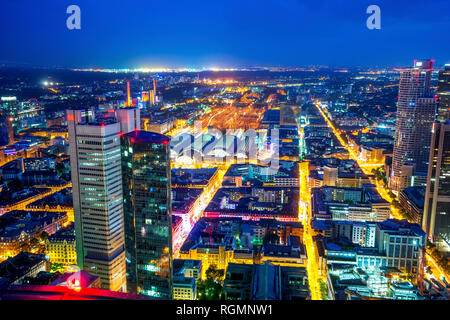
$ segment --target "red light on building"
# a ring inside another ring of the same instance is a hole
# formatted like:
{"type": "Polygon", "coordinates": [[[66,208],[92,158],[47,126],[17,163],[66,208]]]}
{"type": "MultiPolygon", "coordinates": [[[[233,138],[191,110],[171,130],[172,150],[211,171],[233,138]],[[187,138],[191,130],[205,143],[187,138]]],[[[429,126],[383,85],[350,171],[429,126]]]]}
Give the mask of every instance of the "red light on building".
{"type": "Polygon", "coordinates": [[[81,290],[81,284],[79,279],[72,279],[68,281],[67,282],[67,287],[72,290],[79,291],[81,290]]]}
{"type": "Polygon", "coordinates": [[[67,121],[74,121],[75,119],[74,115],[72,114],[68,114],[67,117],[67,121]]]}

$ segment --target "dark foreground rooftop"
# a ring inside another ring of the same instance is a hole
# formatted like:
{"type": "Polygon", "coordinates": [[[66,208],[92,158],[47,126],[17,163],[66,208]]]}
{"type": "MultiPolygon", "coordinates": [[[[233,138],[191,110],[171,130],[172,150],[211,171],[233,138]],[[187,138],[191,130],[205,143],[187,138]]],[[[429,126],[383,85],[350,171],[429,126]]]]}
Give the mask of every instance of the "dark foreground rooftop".
{"type": "Polygon", "coordinates": [[[0,287],[0,300],[155,300],[147,296],[130,294],[99,289],[87,288],[82,288],[74,290],[64,286],[32,285],[12,285],[4,287],[0,287]]]}

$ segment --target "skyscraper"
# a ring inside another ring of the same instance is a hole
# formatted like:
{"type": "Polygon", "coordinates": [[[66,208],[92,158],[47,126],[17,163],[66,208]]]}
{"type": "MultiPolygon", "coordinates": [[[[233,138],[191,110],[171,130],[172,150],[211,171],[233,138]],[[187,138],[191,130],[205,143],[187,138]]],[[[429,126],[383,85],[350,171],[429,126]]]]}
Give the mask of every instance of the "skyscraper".
{"type": "Polygon", "coordinates": [[[127,292],[141,294],[168,299],[172,299],[172,230],[170,177],[171,173],[169,151],[169,138],[160,134],[143,131],[134,131],[122,136],[122,163],[125,225],[125,237],[127,276],[127,292]]]}
{"type": "Polygon", "coordinates": [[[438,89],[437,93],[439,98],[438,111],[438,121],[444,121],[450,118],[450,64],[444,65],[444,69],[440,70],[439,74],[438,83],[438,89]]]}
{"type": "Polygon", "coordinates": [[[13,97],[1,97],[0,102],[1,100],[0,110],[5,117],[6,117],[6,121],[4,122],[7,127],[7,132],[8,144],[14,144],[14,134],[17,128],[17,124],[19,119],[18,114],[19,116],[19,104],[16,97],[12,96],[13,97]]]}
{"type": "Polygon", "coordinates": [[[11,140],[12,126],[12,121],[10,121],[11,117],[5,116],[1,110],[0,112],[0,147],[3,146],[10,144],[12,139],[11,140]]]}
{"type": "Polygon", "coordinates": [[[445,123],[436,122],[433,126],[429,164],[423,222],[423,227],[428,235],[441,251],[450,253],[450,120],[445,123]]]}
{"type": "Polygon", "coordinates": [[[120,124],[120,129],[122,133],[128,133],[137,129],[138,131],[140,128],[140,110],[137,108],[133,107],[129,107],[127,108],[122,108],[115,110],[115,115],[117,120],[120,124]]]}
{"type": "Polygon", "coordinates": [[[400,70],[400,75],[399,94],[397,108],[397,119],[394,144],[393,159],[393,169],[390,184],[391,189],[397,193],[412,184],[413,175],[421,175],[425,176],[428,168],[428,160],[431,137],[431,128],[435,118],[436,106],[436,99],[431,96],[430,87],[431,75],[433,68],[433,60],[425,60],[423,61],[415,61],[413,68],[405,69],[400,70]]]}
{"type": "MultiPolygon", "coordinates": [[[[124,291],[126,287],[126,274],[124,241],[123,206],[121,159],[120,143],[121,127],[129,127],[131,124],[121,124],[116,117],[106,117],[96,118],[94,110],[67,110],[67,116],[69,139],[69,147],[73,192],[73,199],[77,248],[77,260],[80,268],[100,277],[101,288],[117,291],[124,291]]],[[[127,109],[129,113],[134,113],[134,109],[127,109]]],[[[133,117],[125,117],[126,120],[133,117]]]]}

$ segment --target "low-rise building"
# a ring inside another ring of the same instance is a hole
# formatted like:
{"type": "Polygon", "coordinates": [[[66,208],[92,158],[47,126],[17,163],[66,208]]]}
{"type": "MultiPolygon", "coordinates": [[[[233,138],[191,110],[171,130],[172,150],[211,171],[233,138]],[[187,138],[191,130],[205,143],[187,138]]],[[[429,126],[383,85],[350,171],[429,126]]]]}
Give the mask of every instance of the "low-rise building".
{"type": "Polygon", "coordinates": [[[416,223],[422,224],[423,213],[425,200],[425,192],[426,188],[419,186],[413,186],[402,190],[399,195],[399,202],[401,206],[406,212],[411,219],[416,223]]]}
{"type": "Polygon", "coordinates": [[[3,258],[14,256],[23,251],[32,251],[31,245],[32,239],[38,238],[44,232],[48,235],[52,235],[60,229],[67,221],[67,214],[63,212],[17,211],[12,211],[0,217],[0,257],[3,258]]]}
{"type": "Polygon", "coordinates": [[[276,265],[287,266],[304,266],[306,263],[306,251],[305,247],[301,242],[299,237],[289,236],[287,243],[283,245],[275,244],[269,244],[263,245],[261,255],[261,263],[268,262],[276,265]]]}
{"type": "Polygon", "coordinates": [[[74,225],[73,223],[66,228],[61,229],[57,232],[49,237],[46,241],[46,254],[48,257],[50,262],[53,263],[62,264],[67,266],[70,265],[77,265],[76,245],[76,241],[74,229],[74,225]]]}
{"type": "Polygon", "coordinates": [[[173,298],[176,300],[197,300],[197,281],[201,280],[202,270],[202,261],[198,260],[192,260],[175,259],[173,262],[173,298]]]}
{"type": "Polygon", "coordinates": [[[202,271],[202,262],[203,261],[199,260],[174,259],[173,262],[173,273],[177,275],[180,274],[187,278],[193,278],[197,280],[201,279],[202,271]]]}
{"type": "Polygon", "coordinates": [[[395,268],[385,267],[374,267],[370,269],[364,269],[353,266],[354,267],[340,268],[338,272],[330,271],[329,277],[331,281],[329,283],[331,298],[335,300],[351,300],[355,299],[386,300],[422,300],[426,297],[420,295],[417,287],[409,281],[404,280],[400,271],[395,268]]]}
{"type": "Polygon", "coordinates": [[[327,219],[349,221],[376,221],[380,222],[389,218],[390,214],[390,203],[383,199],[379,194],[374,185],[364,185],[363,188],[350,188],[330,187],[326,186],[321,188],[312,188],[311,208],[313,217],[320,219],[327,219]]]}
{"type": "Polygon", "coordinates": [[[0,264],[0,284],[7,285],[12,285],[21,284],[24,279],[28,277],[32,277],[33,278],[37,276],[39,272],[43,271],[47,271],[48,267],[48,263],[44,255],[39,255],[25,252],[21,252],[15,256],[9,258],[1,263],[0,264]]]}
{"type": "Polygon", "coordinates": [[[180,249],[180,258],[190,260],[202,260],[202,277],[212,264],[218,269],[225,270],[229,263],[252,264],[262,261],[268,261],[282,265],[302,266],[306,259],[306,251],[300,240],[303,234],[303,226],[297,222],[284,222],[262,219],[258,221],[244,221],[240,218],[202,218],[197,223],[180,249]],[[263,241],[270,236],[271,241],[263,241]]]}
{"type": "Polygon", "coordinates": [[[405,220],[402,221],[393,219],[389,219],[381,223],[377,224],[377,228],[376,245],[374,249],[364,248],[359,249],[357,253],[357,265],[360,267],[393,267],[398,269],[406,274],[417,275],[421,266],[421,261],[426,258],[423,255],[423,248],[426,243],[426,235],[419,224],[409,223],[405,220]]]}
{"type": "Polygon", "coordinates": [[[247,265],[243,264],[229,264],[226,274],[223,288],[226,300],[304,300],[309,298],[310,294],[306,269],[302,267],[281,266],[266,262],[262,264],[247,265]]]}
{"type": "Polygon", "coordinates": [[[42,157],[40,158],[27,158],[23,160],[24,162],[24,167],[25,171],[38,171],[51,170],[55,169],[56,164],[57,162],[56,158],[48,157],[42,157]]]}
{"type": "Polygon", "coordinates": [[[183,276],[175,275],[173,279],[173,299],[176,300],[196,300],[197,296],[196,287],[196,280],[193,278],[188,278],[183,276]]]}

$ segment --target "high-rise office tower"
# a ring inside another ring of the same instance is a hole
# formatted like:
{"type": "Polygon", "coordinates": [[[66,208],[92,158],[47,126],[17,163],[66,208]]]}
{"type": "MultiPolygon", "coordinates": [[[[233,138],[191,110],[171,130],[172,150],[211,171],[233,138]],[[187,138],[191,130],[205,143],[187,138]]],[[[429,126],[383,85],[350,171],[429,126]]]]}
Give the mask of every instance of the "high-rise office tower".
{"type": "Polygon", "coordinates": [[[0,146],[4,146],[6,145],[13,144],[14,142],[13,117],[5,115],[4,111],[0,110],[0,146]]]}
{"type": "MultiPolygon", "coordinates": [[[[77,260],[80,268],[100,277],[101,288],[117,291],[124,291],[126,287],[126,274],[124,240],[123,202],[120,139],[122,127],[135,129],[132,125],[119,122],[116,117],[96,118],[93,109],[85,111],[79,110],[67,110],[67,118],[69,138],[69,147],[73,192],[73,200],[77,249],[77,260]]],[[[135,113],[131,107],[128,112],[135,113]]],[[[131,119],[131,116],[123,119],[131,119]]]]}
{"type": "Polygon", "coordinates": [[[0,110],[5,117],[6,117],[7,133],[8,140],[8,144],[14,144],[14,134],[17,129],[18,122],[19,118],[19,104],[17,98],[13,96],[9,97],[1,97],[0,102],[1,102],[0,106],[0,110]]]}
{"type": "Polygon", "coordinates": [[[0,147],[3,146],[8,145],[9,143],[9,136],[8,117],[3,114],[4,113],[0,111],[0,147]]]}
{"type": "Polygon", "coordinates": [[[129,107],[127,108],[122,108],[115,110],[115,116],[117,120],[120,124],[120,129],[122,133],[128,133],[135,130],[139,130],[141,127],[140,110],[137,108],[133,107],[129,107]]]}
{"type": "Polygon", "coordinates": [[[450,119],[450,64],[446,64],[443,69],[439,71],[438,86],[438,90],[437,92],[439,100],[438,107],[438,121],[444,121],[450,119]]]}
{"type": "Polygon", "coordinates": [[[125,238],[127,274],[127,292],[135,293],[168,299],[172,299],[172,235],[170,173],[169,138],[160,134],[143,131],[135,131],[122,136],[122,160],[125,230],[125,238]]]}
{"type": "Polygon", "coordinates": [[[426,60],[422,61],[415,61],[413,68],[405,69],[400,70],[399,94],[397,108],[397,119],[394,144],[392,171],[390,182],[390,186],[393,191],[397,193],[403,189],[413,184],[414,175],[420,176],[421,175],[425,176],[428,168],[428,161],[431,137],[431,128],[435,118],[436,106],[436,99],[431,96],[430,87],[431,75],[433,68],[433,60],[426,60]]]}
{"type": "Polygon", "coordinates": [[[424,208],[423,227],[427,233],[429,238],[434,242],[441,251],[450,253],[450,121],[443,123],[436,122],[433,125],[431,145],[425,202],[424,208]]]}

